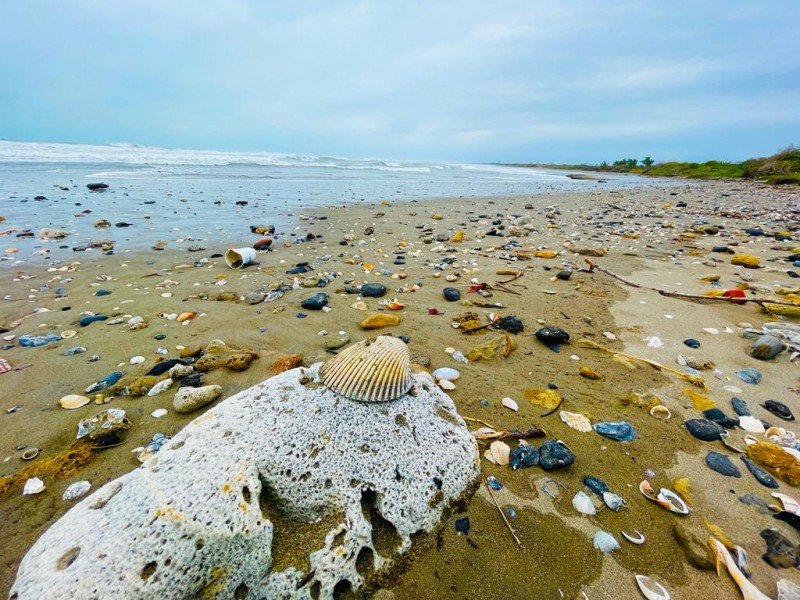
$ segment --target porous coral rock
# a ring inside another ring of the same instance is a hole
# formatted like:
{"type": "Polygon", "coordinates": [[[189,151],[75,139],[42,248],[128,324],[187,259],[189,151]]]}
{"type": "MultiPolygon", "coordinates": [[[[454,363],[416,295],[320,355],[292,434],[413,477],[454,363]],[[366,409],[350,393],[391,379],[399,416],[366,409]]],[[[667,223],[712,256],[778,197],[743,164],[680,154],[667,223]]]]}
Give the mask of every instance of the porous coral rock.
{"type": "Polygon", "coordinates": [[[187,598],[211,593],[219,598],[310,598],[314,587],[318,598],[332,598],[336,583],[346,580],[357,590],[365,581],[356,568],[357,557],[371,554],[375,570],[387,568],[395,554],[408,552],[414,532],[433,530],[450,504],[462,497],[479,474],[477,447],[450,399],[422,375],[416,375],[411,393],[379,405],[349,401],[319,384],[318,365],[285,372],[231,397],[189,424],[140,468],[109,483],[77,504],[42,535],[23,559],[10,594],[17,599],[118,598],[187,598]],[[306,537],[297,552],[308,556],[308,577],[294,566],[273,572],[272,545],[284,533],[269,519],[280,513],[276,523],[290,520],[310,522],[323,517],[342,517],[326,534],[306,537]],[[392,550],[376,548],[369,508],[397,531],[392,550]]]}
{"type": "Polygon", "coordinates": [[[252,361],[259,356],[256,352],[244,349],[240,349],[229,346],[222,340],[216,339],[209,342],[205,349],[203,356],[198,359],[195,364],[196,370],[202,372],[210,371],[217,368],[224,367],[233,371],[243,371],[247,369],[252,361]]]}

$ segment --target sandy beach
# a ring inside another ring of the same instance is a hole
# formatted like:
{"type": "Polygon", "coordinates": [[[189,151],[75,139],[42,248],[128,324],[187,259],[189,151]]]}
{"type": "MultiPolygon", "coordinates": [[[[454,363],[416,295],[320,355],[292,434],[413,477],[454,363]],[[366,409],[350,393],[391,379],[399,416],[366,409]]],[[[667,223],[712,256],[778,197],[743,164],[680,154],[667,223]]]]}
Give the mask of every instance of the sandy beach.
{"type": "MultiPolygon", "coordinates": [[[[800,581],[797,569],[774,569],[761,558],[766,546],[758,533],[772,526],[797,543],[797,531],[741,498],[750,495],[778,504],[721,442],[701,442],[686,432],[684,420],[702,416],[685,390],[694,388],[731,416],[731,396],[743,397],[756,417],[791,428],[759,405],[774,398],[800,414],[800,372],[787,351],[766,362],[751,357],[742,330],[773,320],[754,304],[700,303],[659,295],[648,287],[691,294],[750,286],[747,296],[780,298],[776,291],[800,288],[785,257],[798,250],[798,190],[740,182],[705,182],[667,187],[499,198],[430,200],[401,203],[374,201],[341,208],[314,208],[295,215],[294,229],[274,232],[271,251],[258,252],[257,263],[235,271],[222,258],[228,247],[247,247],[264,236],[249,231],[270,221],[244,222],[227,245],[210,245],[203,251],[115,249],[115,253],[60,251],[23,264],[0,263],[0,325],[8,347],[0,353],[13,369],[0,375],[0,515],[0,590],[7,594],[23,556],[40,534],[75,503],[60,498],[69,483],[88,479],[93,490],[140,465],[132,449],[146,445],[158,432],[170,436],[215,404],[185,415],[172,410],[173,389],[152,397],[105,394],[102,406],[84,389],[114,370],[122,371],[126,380],[142,376],[161,359],[180,358],[181,349],[204,348],[215,338],[258,355],[244,372],[217,368],[205,374],[203,382],[222,386],[222,400],[277,373],[287,355],[302,355],[283,363],[308,365],[331,358],[324,343],[344,330],[352,343],[382,333],[408,336],[411,354],[434,369],[445,366],[461,371],[450,395],[472,430],[486,423],[499,430],[543,428],[549,439],[561,439],[577,456],[570,469],[548,473],[538,467],[516,470],[482,460],[482,479],[493,475],[505,486],[493,494],[502,509],[515,509],[510,522],[522,545],[517,546],[484,484],[446,519],[438,532],[419,536],[409,556],[359,594],[401,600],[419,598],[639,598],[633,575],[646,573],[664,585],[675,598],[737,598],[731,577],[692,567],[672,531],[676,522],[705,543],[711,523],[748,552],[753,584],[772,596],[779,578],[800,581]],[[598,421],[628,421],[638,433],[635,440],[623,443],[573,429],[526,398],[526,390],[547,388],[556,385],[565,409],[598,421]],[[80,452],[65,462],[45,462],[66,455],[75,442],[78,421],[111,407],[124,409],[132,425],[119,446],[80,452]],[[509,353],[462,364],[447,349],[464,352],[507,334],[490,327],[471,335],[453,326],[455,317],[471,311],[486,326],[491,316],[516,316],[524,325],[509,353]],[[592,517],[577,513],[570,501],[588,474],[603,479],[628,505],[617,513],[605,508],[592,517]],[[603,351],[579,344],[581,338],[682,371],[680,354],[714,366],[699,373],[707,386],[704,391],[676,374],[637,363],[631,369],[603,351]],[[637,487],[647,477],[656,490],[688,477],[691,514],[679,517],[644,499],[637,487]],[[345,289],[380,282],[403,307],[398,311],[345,289]],[[724,477],[705,466],[704,458],[710,450],[727,454],[742,471],[742,478],[724,477]],[[543,326],[560,327],[571,339],[555,353],[533,335],[543,326]],[[400,316],[398,325],[368,332],[358,325],[369,312],[400,316]],[[605,555],[592,547],[592,536],[602,528],[619,539],[621,550],[605,555]],[[21,347],[20,336],[75,332],[74,336],[39,347],[21,347]],[[250,292],[295,285],[280,298],[255,304],[240,300],[250,292]],[[760,269],[731,265],[732,253],[712,251],[723,245],[760,259],[760,269]],[[300,301],[320,291],[329,294],[329,312],[301,309],[300,301]],[[93,402],[72,411],[61,408],[58,400],[68,394],[89,395],[93,402]],[[40,495],[21,495],[26,478],[38,475],[47,487],[40,495]],[[743,383],[734,373],[750,366],[764,374],[758,385],[743,383]],[[454,520],[468,515],[475,547],[454,530],[454,520]],[[638,530],[647,536],[643,545],[628,544],[619,533],[638,530]],[[630,286],[600,270],[589,272],[588,259],[643,288],[630,286]],[[743,232],[754,226],[769,234],[795,230],[791,240],[743,232]],[[654,403],[668,407],[672,418],[663,421],[649,413],[654,403]],[[445,286],[460,290],[460,300],[450,302],[442,296],[445,286]],[[79,320],[90,313],[110,317],[81,327],[79,320]],[[542,490],[551,478],[559,482],[555,499],[542,490]],[[140,315],[148,326],[131,331],[128,320],[140,315]],[[40,451],[29,463],[20,457],[29,447],[40,451]],[[286,273],[304,262],[314,268],[304,273],[286,273]],[[518,412],[502,406],[506,396],[518,402],[518,412]],[[579,375],[582,366],[600,375],[596,380],[579,375]],[[165,315],[195,313],[186,321],[171,320],[165,315]],[[696,337],[701,347],[691,350],[682,341],[696,337]],[[159,407],[170,411],[159,419],[150,414],[159,407]],[[79,346],[87,351],[67,356],[64,351],[79,346]],[[553,258],[535,256],[541,250],[556,251],[553,258]],[[146,357],[142,364],[129,364],[134,356],[146,357]]],[[[732,430],[731,443],[744,448],[744,430],[732,430]]],[[[282,539],[275,544],[287,548],[304,540],[282,539]]],[[[779,492],[797,496],[791,485],[781,483],[779,492]]],[[[13,246],[13,239],[0,237],[0,250],[13,246]]]]}

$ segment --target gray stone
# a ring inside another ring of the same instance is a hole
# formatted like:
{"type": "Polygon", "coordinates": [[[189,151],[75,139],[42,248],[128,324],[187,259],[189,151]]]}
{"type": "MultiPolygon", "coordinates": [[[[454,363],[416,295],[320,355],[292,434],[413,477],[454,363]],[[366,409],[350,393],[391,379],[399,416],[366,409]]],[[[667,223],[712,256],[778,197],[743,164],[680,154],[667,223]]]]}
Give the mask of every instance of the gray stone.
{"type": "Polygon", "coordinates": [[[347,400],[320,385],[317,365],[290,370],[230,397],[187,425],[139,468],[105,485],[75,505],[40,537],[22,560],[10,594],[18,599],[135,598],[239,597],[243,589],[247,598],[312,598],[332,598],[335,585],[346,579],[356,591],[365,582],[355,566],[359,556],[372,555],[371,565],[380,572],[411,548],[413,533],[433,530],[441,521],[444,511],[465,494],[480,473],[476,443],[449,398],[423,374],[415,374],[413,391],[393,401],[377,405],[347,400]],[[280,512],[284,520],[311,522],[327,517],[334,524],[297,541],[294,550],[307,557],[308,575],[294,567],[273,571],[272,541],[282,533],[269,517],[280,512]],[[380,550],[374,546],[371,511],[390,524],[396,533],[394,545],[380,550]]]}

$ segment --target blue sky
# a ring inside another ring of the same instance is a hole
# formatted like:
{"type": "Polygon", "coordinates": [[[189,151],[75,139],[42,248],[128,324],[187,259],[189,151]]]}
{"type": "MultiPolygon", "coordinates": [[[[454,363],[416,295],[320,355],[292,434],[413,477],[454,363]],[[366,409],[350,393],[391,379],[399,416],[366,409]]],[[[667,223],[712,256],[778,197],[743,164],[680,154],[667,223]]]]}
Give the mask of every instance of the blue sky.
{"type": "Polygon", "coordinates": [[[0,137],[17,140],[101,143],[124,142],[180,148],[290,152],[338,156],[475,161],[598,161],[649,155],[658,160],[736,160],[772,153],[789,144],[800,144],[800,3],[796,0],[611,1],[569,0],[399,2],[211,0],[28,0],[4,3],[0,29],[0,137]]]}

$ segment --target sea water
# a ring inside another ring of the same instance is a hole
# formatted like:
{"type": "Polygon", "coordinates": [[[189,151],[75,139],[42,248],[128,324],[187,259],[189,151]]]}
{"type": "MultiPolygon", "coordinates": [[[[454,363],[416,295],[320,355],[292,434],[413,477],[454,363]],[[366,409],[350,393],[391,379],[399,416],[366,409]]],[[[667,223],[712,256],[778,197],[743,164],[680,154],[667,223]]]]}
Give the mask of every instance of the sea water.
{"type": "Polygon", "coordinates": [[[211,245],[248,246],[255,240],[249,226],[272,225],[285,233],[296,226],[299,215],[312,214],[316,207],[357,203],[402,202],[416,199],[501,196],[615,189],[663,183],[630,175],[603,174],[603,182],[572,180],[562,171],[495,165],[330,157],[260,152],[225,152],[169,149],[122,144],[96,145],[0,141],[0,217],[0,257],[6,263],[53,257],[91,241],[113,240],[115,251],[144,249],[163,239],[171,246],[190,243],[211,245]],[[41,242],[38,235],[41,228],[65,229],[70,235],[62,241],[41,242]],[[110,187],[100,192],[89,191],[86,184],[103,182],[110,187]],[[112,224],[104,230],[93,226],[102,219],[112,224]],[[16,248],[15,254],[4,254],[5,248],[16,248]],[[33,238],[19,235],[32,230],[33,238]]]}

